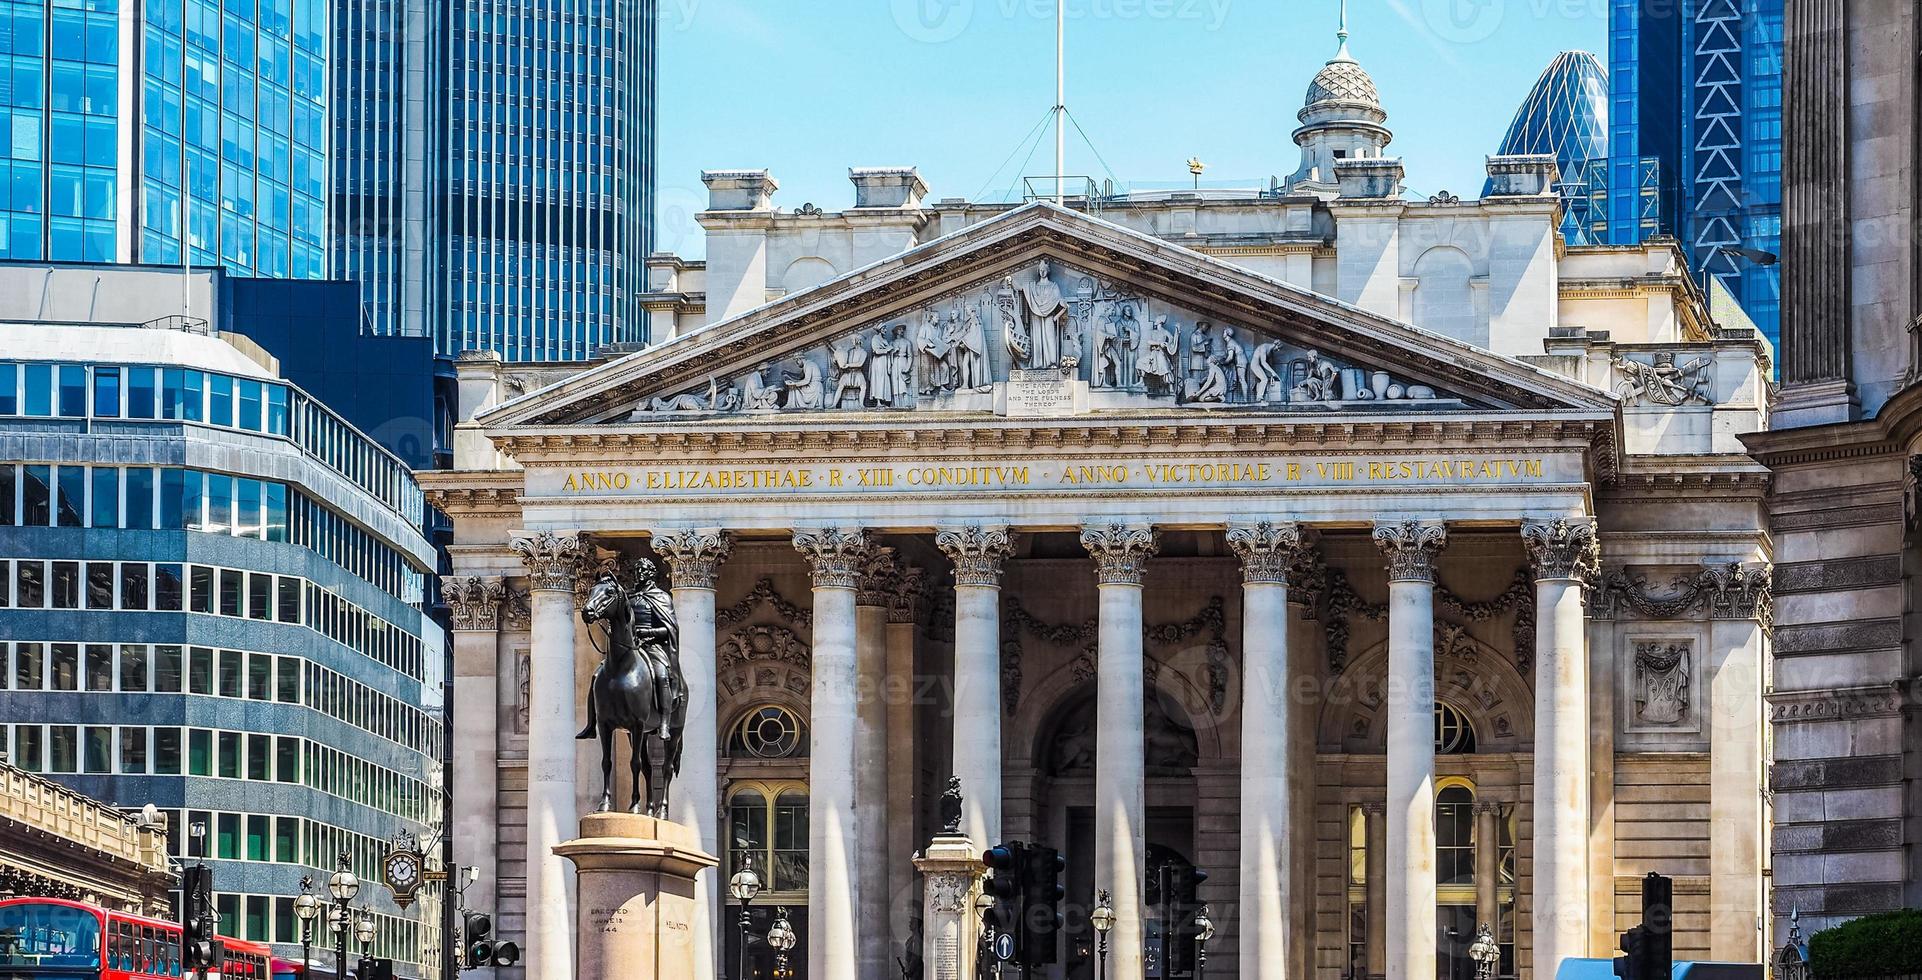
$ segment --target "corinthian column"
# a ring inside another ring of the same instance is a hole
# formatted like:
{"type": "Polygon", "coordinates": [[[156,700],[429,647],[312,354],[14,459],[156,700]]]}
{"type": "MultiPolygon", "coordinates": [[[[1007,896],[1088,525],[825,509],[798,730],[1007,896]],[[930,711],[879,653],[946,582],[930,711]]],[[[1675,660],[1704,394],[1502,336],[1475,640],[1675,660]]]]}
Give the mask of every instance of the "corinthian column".
{"type": "Polygon", "coordinates": [[[859,900],[857,950],[860,976],[883,976],[890,962],[889,951],[887,872],[887,759],[886,646],[887,610],[900,578],[892,548],[872,547],[869,552],[856,597],[856,661],[857,665],[856,782],[857,846],[855,857],[858,878],[856,888],[859,900]]]}
{"type": "Polygon", "coordinates": [[[576,534],[542,531],[512,539],[511,545],[528,570],[531,612],[527,769],[526,912],[526,970],[529,980],[572,980],[574,969],[573,877],[566,860],[552,853],[555,846],[578,832],[575,779],[576,706],[574,588],[585,549],[576,534]]]}
{"type": "Polygon", "coordinates": [[[1443,524],[1409,520],[1377,524],[1372,537],[1387,559],[1389,586],[1389,663],[1387,683],[1386,791],[1387,825],[1386,977],[1390,980],[1435,980],[1437,923],[1434,806],[1434,740],[1433,557],[1447,542],[1443,524]]]}
{"type": "Polygon", "coordinates": [[[962,833],[983,849],[1001,841],[1002,783],[999,586],[1003,563],[1013,552],[1007,527],[973,525],[937,530],[936,544],[953,562],[955,587],[953,774],[960,778],[963,803],[962,833]]]}
{"type": "Polygon", "coordinates": [[[916,780],[920,770],[917,744],[915,643],[917,611],[923,587],[924,568],[903,563],[896,591],[891,595],[886,630],[887,703],[886,708],[887,748],[887,891],[889,906],[890,951],[903,950],[922,904],[917,896],[919,877],[914,860],[920,849],[916,831],[916,780]]]}
{"type": "Polygon", "coordinates": [[[856,597],[871,550],[865,529],[827,527],[796,529],[793,544],[808,561],[813,572],[813,616],[810,738],[809,903],[808,975],[833,980],[858,977],[855,917],[858,899],[855,859],[858,828],[856,812],[857,642],[856,597]]]}
{"type": "Polygon", "coordinates": [[[1594,522],[1560,519],[1522,524],[1521,533],[1536,572],[1536,678],[1533,813],[1532,938],[1535,976],[1553,977],[1564,958],[1586,956],[1588,930],[1587,860],[1589,779],[1588,764],[1588,663],[1582,591],[1585,581],[1598,571],[1599,553],[1594,522]]]}
{"type": "MultiPolygon", "coordinates": [[[[498,736],[497,724],[499,611],[507,593],[499,576],[445,576],[441,578],[441,595],[450,609],[454,666],[451,706],[453,770],[460,778],[451,781],[455,856],[457,863],[484,867],[494,862],[498,846],[498,736]]],[[[489,875],[470,884],[465,895],[475,908],[495,908],[495,883],[489,875]]],[[[480,976],[491,976],[494,971],[485,967],[480,976]]]]}
{"type": "Polygon", "coordinates": [[[1288,684],[1291,652],[1288,645],[1288,568],[1300,557],[1305,537],[1297,523],[1267,522],[1229,526],[1225,540],[1243,564],[1243,644],[1240,839],[1240,976],[1245,980],[1283,980],[1289,963],[1288,911],[1297,897],[1292,894],[1292,871],[1288,862],[1293,804],[1291,777],[1293,711],[1288,684]]]}
{"type": "MultiPolygon", "coordinates": [[[[731,551],[731,538],[720,528],[655,530],[651,536],[652,548],[668,565],[675,614],[680,630],[680,660],[690,691],[683,739],[681,774],[669,797],[669,819],[696,829],[704,852],[721,855],[718,833],[718,743],[715,593],[720,567],[731,551]]],[[[698,976],[716,973],[721,920],[716,870],[702,868],[695,877],[694,920],[688,924],[698,976]]]]}
{"type": "Polygon", "coordinates": [[[1110,523],[1085,527],[1080,538],[1096,564],[1099,596],[1095,813],[1095,889],[1109,889],[1115,915],[1109,976],[1114,980],[1143,980],[1143,892],[1145,867],[1143,610],[1142,583],[1147,560],[1158,550],[1157,534],[1150,524],[1110,523]]]}

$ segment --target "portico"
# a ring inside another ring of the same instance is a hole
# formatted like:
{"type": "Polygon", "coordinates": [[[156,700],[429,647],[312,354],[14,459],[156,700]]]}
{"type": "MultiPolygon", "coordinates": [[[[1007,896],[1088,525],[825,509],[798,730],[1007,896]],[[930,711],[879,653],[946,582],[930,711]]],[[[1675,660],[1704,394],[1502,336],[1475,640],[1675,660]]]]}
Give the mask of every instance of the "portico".
{"type": "MultiPolygon", "coordinates": [[[[1616,805],[1742,767],[1716,740],[1685,741],[1640,708],[1657,667],[1635,644],[1683,643],[1690,667],[1755,656],[1758,642],[1724,652],[1695,619],[1764,614],[1728,598],[1762,574],[1766,550],[1734,502],[1741,475],[1691,476],[1703,509],[1684,519],[1622,504],[1623,427],[1617,398],[1573,378],[1430,334],[1068,211],[1036,205],[910,251],[901,258],[486,409],[468,431],[500,455],[500,475],[450,474],[438,501],[457,517],[462,572],[528,582],[532,627],[499,642],[527,648],[527,676],[504,710],[525,704],[526,802],[524,839],[530,976],[566,979],[566,879],[544,836],[596,797],[567,746],[589,640],[555,560],[590,570],[653,553],[669,567],[696,727],[671,804],[724,864],[703,884],[710,918],[693,938],[728,976],[742,956],[738,915],[719,885],[744,865],[768,882],[749,920],[788,908],[809,979],[884,980],[913,947],[921,899],[911,860],[934,833],[934,799],[951,774],[963,783],[963,829],[978,847],[1016,838],[1064,848],[1068,918],[1041,976],[1093,977],[1087,910],[1107,890],[1116,912],[1107,977],[1187,976],[1192,940],[1160,934],[1171,905],[1179,931],[1205,902],[1217,927],[1209,974],[1252,978],[1445,977],[1482,922],[1504,948],[1503,976],[1548,977],[1562,957],[1607,954],[1618,890],[1659,847],[1615,847],[1616,805]],[[897,326],[952,323],[971,358],[978,319],[995,323],[980,364],[946,374],[913,351],[905,383],[844,351],[893,352],[897,326]],[[1701,571],[1710,563],[1735,578],[1671,594],[1639,569],[1701,571]],[[1195,895],[1161,895],[1162,867],[1206,870],[1195,895]],[[1054,362],[1034,362],[1036,330],[1053,331],[1054,362]],[[1096,375],[1087,345],[1118,336],[1101,352],[1117,369],[1096,375]],[[1166,331],[1166,364],[1146,353],[1152,329],[1166,331]],[[836,377],[874,370],[863,395],[836,377]],[[1667,737],[1675,757],[1637,755],[1667,737]]],[[[1737,889],[1704,862],[1692,896],[1737,889]]],[[[1759,795],[1720,805],[1761,822],[1759,795]]],[[[1703,915],[1700,936],[1739,926],[1703,915]]],[[[517,781],[501,756],[503,796],[517,781]]]]}

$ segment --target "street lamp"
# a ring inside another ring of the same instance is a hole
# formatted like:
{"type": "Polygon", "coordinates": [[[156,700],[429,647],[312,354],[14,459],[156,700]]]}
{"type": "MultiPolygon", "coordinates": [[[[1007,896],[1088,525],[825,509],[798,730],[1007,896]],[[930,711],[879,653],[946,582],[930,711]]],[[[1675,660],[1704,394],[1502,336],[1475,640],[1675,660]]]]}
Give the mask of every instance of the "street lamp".
{"type": "Polygon", "coordinates": [[[335,906],[332,915],[332,925],[337,941],[337,979],[345,980],[347,948],[350,928],[350,905],[360,888],[360,881],[351,871],[347,852],[343,850],[338,855],[338,868],[329,878],[328,889],[335,906]]]}
{"type": "Polygon", "coordinates": [[[1111,896],[1109,890],[1103,889],[1098,892],[1096,907],[1089,918],[1097,934],[1097,980],[1105,980],[1105,963],[1108,947],[1108,936],[1115,923],[1115,911],[1111,904],[1111,896]]]}
{"type": "Polygon", "coordinates": [[[1468,956],[1476,965],[1476,980],[1493,980],[1500,957],[1500,949],[1493,936],[1489,925],[1485,923],[1480,925],[1478,934],[1468,949],[1468,956]]]}
{"type": "Polygon", "coordinates": [[[314,882],[311,875],[304,875],[300,882],[300,893],[294,900],[294,908],[299,926],[303,952],[302,959],[303,973],[309,973],[311,969],[311,951],[314,925],[319,913],[319,900],[313,893],[314,882]]]}
{"type": "Polygon", "coordinates": [[[1204,904],[1199,909],[1194,919],[1193,924],[1196,931],[1197,961],[1195,980],[1205,980],[1205,973],[1207,952],[1206,947],[1215,934],[1215,926],[1208,914],[1208,906],[1204,904]]]}
{"type": "Polygon", "coordinates": [[[993,944],[993,935],[989,920],[996,903],[996,898],[984,889],[976,893],[973,905],[977,917],[978,931],[976,976],[984,978],[990,974],[990,964],[994,962],[993,944]]]}
{"type": "Polygon", "coordinates": [[[788,954],[798,942],[788,918],[788,908],[779,906],[776,915],[776,919],[767,936],[767,943],[776,951],[777,960],[775,977],[779,980],[785,980],[789,977],[788,966],[788,954]]]}
{"type": "Polygon", "coordinates": [[[736,977],[740,980],[747,980],[746,963],[751,924],[750,905],[762,888],[762,881],[745,861],[742,868],[731,879],[728,886],[730,894],[740,903],[741,910],[739,919],[740,947],[737,957],[736,977]]]}
{"type": "Polygon", "coordinates": [[[377,931],[377,924],[373,913],[364,911],[358,918],[355,929],[356,938],[360,946],[362,957],[366,958],[371,954],[377,931]]]}

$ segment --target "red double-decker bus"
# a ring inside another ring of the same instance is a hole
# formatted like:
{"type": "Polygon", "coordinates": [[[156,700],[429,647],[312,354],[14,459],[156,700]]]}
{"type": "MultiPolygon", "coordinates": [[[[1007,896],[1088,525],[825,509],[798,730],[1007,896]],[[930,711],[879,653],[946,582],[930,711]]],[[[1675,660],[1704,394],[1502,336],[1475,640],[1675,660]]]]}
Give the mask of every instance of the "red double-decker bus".
{"type": "MultiPolygon", "coordinates": [[[[104,909],[91,904],[54,898],[16,898],[0,900],[0,980],[175,980],[192,974],[183,964],[183,930],[179,923],[104,909]]],[[[224,965],[209,975],[238,980],[273,980],[275,962],[268,947],[263,944],[222,937],[224,965]]]]}

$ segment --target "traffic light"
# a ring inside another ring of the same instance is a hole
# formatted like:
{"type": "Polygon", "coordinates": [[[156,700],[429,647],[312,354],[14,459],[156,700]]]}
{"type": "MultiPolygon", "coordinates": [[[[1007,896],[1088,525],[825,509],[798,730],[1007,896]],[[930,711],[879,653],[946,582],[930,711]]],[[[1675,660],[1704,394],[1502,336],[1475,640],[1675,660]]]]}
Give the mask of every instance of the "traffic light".
{"type": "Polygon", "coordinates": [[[1066,893],[1059,879],[1065,870],[1065,859],[1057,849],[1043,845],[1032,845],[1026,849],[1022,873],[1023,906],[1020,945],[1023,955],[1022,962],[1030,966],[1040,966],[1057,962],[1057,937],[1063,925],[1060,907],[1066,893]]]}
{"type": "Polygon", "coordinates": [[[491,938],[491,918],[485,913],[463,912],[463,965],[467,968],[480,968],[492,965],[496,954],[496,947],[491,938]]]}
{"type": "Polygon", "coordinates": [[[999,844],[984,852],[983,861],[993,873],[986,885],[986,892],[994,902],[988,913],[988,925],[994,934],[1011,936],[1015,944],[1014,959],[1020,959],[1022,882],[1021,875],[1026,860],[1027,847],[1019,841],[999,844]]]}
{"type": "Polygon", "coordinates": [[[503,941],[496,944],[492,964],[497,967],[511,967],[520,961],[520,950],[517,944],[511,941],[503,941]]]}
{"type": "Polygon", "coordinates": [[[1613,958],[1614,975],[1625,980],[1669,980],[1673,970],[1672,903],[1672,879],[1650,871],[1642,880],[1642,924],[1634,927],[1622,934],[1620,945],[1626,955],[1613,958]]]}
{"type": "Polygon", "coordinates": [[[216,938],[218,919],[213,908],[213,890],[212,869],[204,865],[196,865],[182,869],[182,893],[183,961],[188,971],[207,972],[216,970],[221,966],[224,950],[216,938]]]}

